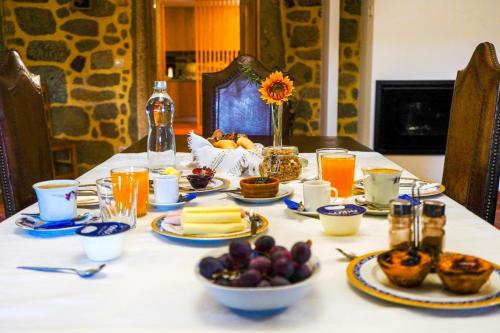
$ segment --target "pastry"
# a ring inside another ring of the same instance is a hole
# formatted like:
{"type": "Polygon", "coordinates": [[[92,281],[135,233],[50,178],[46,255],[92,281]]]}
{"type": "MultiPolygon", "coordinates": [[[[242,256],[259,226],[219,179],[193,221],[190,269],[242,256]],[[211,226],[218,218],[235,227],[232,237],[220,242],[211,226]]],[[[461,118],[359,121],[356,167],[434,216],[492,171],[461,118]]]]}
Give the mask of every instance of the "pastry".
{"type": "Polygon", "coordinates": [[[410,250],[393,250],[380,254],[377,258],[379,265],[390,281],[395,284],[402,287],[414,287],[421,284],[429,272],[432,266],[432,259],[430,255],[422,251],[412,249],[410,250]]]}
{"type": "Polygon", "coordinates": [[[488,280],[493,270],[493,265],[489,262],[483,259],[468,255],[458,254],[444,254],[439,257],[436,270],[446,289],[461,294],[465,294],[476,293],[488,280]]]}
{"type": "Polygon", "coordinates": [[[245,136],[240,136],[242,137],[239,137],[236,143],[237,143],[237,145],[242,147],[245,149],[250,150],[255,149],[255,145],[249,138],[245,136]]]}
{"type": "Polygon", "coordinates": [[[218,141],[213,145],[217,148],[226,149],[235,149],[237,148],[237,144],[232,140],[228,140],[225,139],[218,141]]]}

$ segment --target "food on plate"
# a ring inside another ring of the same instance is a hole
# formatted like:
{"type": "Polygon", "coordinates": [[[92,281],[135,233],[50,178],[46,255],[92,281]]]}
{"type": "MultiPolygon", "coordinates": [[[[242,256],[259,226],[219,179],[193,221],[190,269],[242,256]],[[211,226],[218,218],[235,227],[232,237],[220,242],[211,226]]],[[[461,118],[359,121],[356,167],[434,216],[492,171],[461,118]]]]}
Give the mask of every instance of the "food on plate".
{"type": "Polygon", "coordinates": [[[258,238],[253,247],[247,240],[239,240],[231,242],[229,246],[229,252],[222,255],[217,258],[211,257],[204,257],[199,264],[199,271],[202,276],[218,285],[232,287],[256,287],[260,288],[284,286],[303,281],[313,275],[313,270],[308,263],[311,256],[311,241],[303,242],[298,242],[289,250],[282,246],[275,245],[275,241],[273,237],[265,235],[258,238]]]}
{"type": "Polygon", "coordinates": [[[412,249],[408,250],[392,250],[380,254],[377,258],[378,264],[391,282],[402,287],[414,287],[421,284],[429,272],[432,266],[432,257],[427,253],[419,250],[412,249]]]}
{"type": "Polygon", "coordinates": [[[245,223],[243,219],[244,214],[239,206],[209,206],[207,207],[184,207],[181,214],[181,226],[183,234],[195,235],[200,234],[223,234],[244,231],[245,223]]]}
{"type": "Polygon", "coordinates": [[[216,148],[227,149],[235,149],[238,147],[237,143],[232,140],[219,140],[221,141],[217,141],[214,145],[216,148]]]}
{"type": "Polygon", "coordinates": [[[174,175],[179,177],[181,176],[181,172],[176,169],[172,167],[168,167],[161,171],[162,176],[163,175],[174,175]]]}
{"type": "Polygon", "coordinates": [[[245,149],[252,150],[256,148],[255,144],[248,138],[246,134],[233,132],[224,134],[221,129],[216,129],[211,136],[207,139],[214,147],[222,149],[235,149],[241,146],[245,149]]]}
{"type": "Polygon", "coordinates": [[[281,181],[287,181],[299,178],[302,172],[302,165],[298,153],[298,148],[293,146],[284,146],[282,147],[266,147],[263,151],[263,160],[259,166],[260,175],[264,177],[273,177],[277,178],[281,181]]]}
{"type": "Polygon", "coordinates": [[[204,166],[201,168],[196,168],[192,170],[192,174],[186,177],[191,185],[194,189],[202,189],[206,188],[211,180],[212,180],[215,173],[211,168],[204,166]]]}
{"type": "Polygon", "coordinates": [[[478,292],[481,287],[487,282],[493,270],[493,265],[489,262],[483,259],[469,255],[446,253],[440,256],[436,268],[438,274],[446,289],[461,294],[469,294],[478,292]]]}
{"type": "Polygon", "coordinates": [[[279,181],[277,178],[269,177],[251,177],[240,180],[240,186],[242,194],[245,198],[272,198],[276,196],[278,192],[279,188],[279,181]]]}

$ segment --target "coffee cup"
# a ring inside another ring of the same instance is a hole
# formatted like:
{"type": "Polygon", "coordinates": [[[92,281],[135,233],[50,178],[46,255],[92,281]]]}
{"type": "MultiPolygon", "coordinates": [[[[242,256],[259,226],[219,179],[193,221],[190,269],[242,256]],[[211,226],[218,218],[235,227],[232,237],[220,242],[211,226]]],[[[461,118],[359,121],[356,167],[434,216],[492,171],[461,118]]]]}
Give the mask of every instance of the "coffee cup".
{"type": "Polygon", "coordinates": [[[338,198],[338,192],[336,188],[331,187],[331,183],[329,181],[321,180],[311,180],[304,182],[303,186],[304,206],[306,211],[315,212],[317,209],[319,207],[331,204],[332,199],[331,196],[331,191],[335,192],[334,193],[333,202],[338,198]]]}
{"type": "Polygon", "coordinates": [[[74,219],[77,215],[77,203],[76,199],[79,182],[74,180],[49,180],[32,185],[37,197],[41,219],[45,221],[60,221],[74,219]]]}
{"type": "Polygon", "coordinates": [[[388,207],[390,201],[397,198],[399,193],[400,180],[402,172],[402,170],[389,168],[377,167],[372,167],[368,168],[362,168],[366,203],[379,208],[384,208],[388,207]]]}
{"type": "Polygon", "coordinates": [[[175,175],[161,175],[154,178],[154,195],[155,203],[164,204],[177,203],[179,199],[179,184],[178,182],[179,178],[175,175]]]}

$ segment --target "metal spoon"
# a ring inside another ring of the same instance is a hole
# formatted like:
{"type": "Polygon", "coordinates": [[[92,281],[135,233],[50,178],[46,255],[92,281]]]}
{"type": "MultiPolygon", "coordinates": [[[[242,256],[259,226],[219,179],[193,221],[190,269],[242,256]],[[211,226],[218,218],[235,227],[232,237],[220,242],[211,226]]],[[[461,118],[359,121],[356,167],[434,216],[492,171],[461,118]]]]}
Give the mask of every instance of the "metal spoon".
{"type": "Polygon", "coordinates": [[[336,248],[336,250],[346,257],[346,258],[350,260],[354,260],[357,256],[355,253],[351,252],[338,248],[336,248]]]}
{"type": "Polygon", "coordinates": [[[107,265],[103,264],[96,268],[92,268],[84,270],[80,270],[72,268],[45,267],[31,266],[19,266],[16,268],[21,269],[38,271],[47,272],[51,272],[70,273],[74,273],[78,275],[83,278],[87,278],[91,277],[103,269],[103,268],[107,265]]]}

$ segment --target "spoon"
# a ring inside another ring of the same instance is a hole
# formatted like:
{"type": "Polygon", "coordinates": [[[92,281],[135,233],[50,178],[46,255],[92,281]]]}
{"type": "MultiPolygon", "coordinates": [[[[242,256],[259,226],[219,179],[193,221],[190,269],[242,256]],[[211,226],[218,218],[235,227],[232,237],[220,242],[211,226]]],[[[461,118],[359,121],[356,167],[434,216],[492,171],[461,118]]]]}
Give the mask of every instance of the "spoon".
{"type": "Polygon", "coordinates": [[[346,257],[346,258],[350,260],[354,260],[357,256],[355,253],[351,252],[338,248],[336,248],[336,250],[346,257]]]}
{"type": "Polygon", "coordinates": [[[51,272],[70,273],[74,273],[78,275],[83,278],[87,278],[91,277],[103,269],[103,268],[107,265],[103,264],[95,268],[91,268],[83,270],[80,270],[72,268],[45,267],[33,266],[19,266],[16,268],[21,269],[38,271],[47,272],[51,272]]]}

